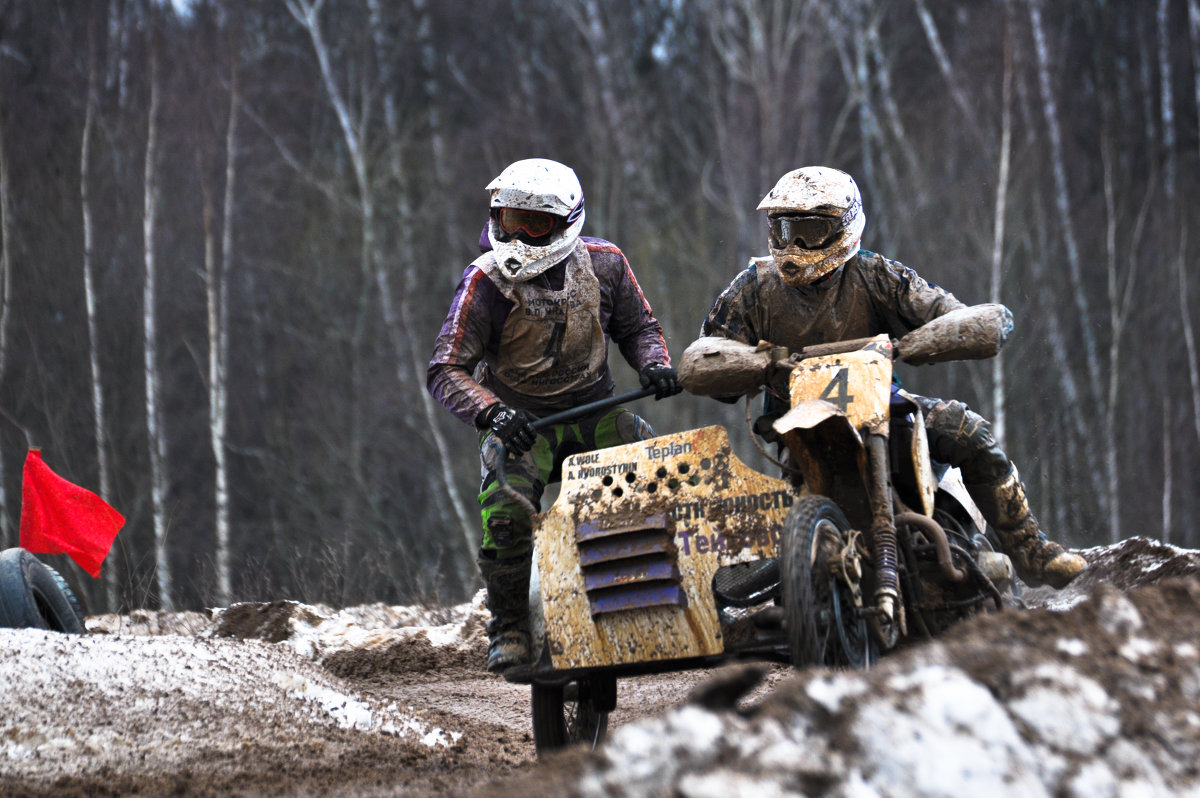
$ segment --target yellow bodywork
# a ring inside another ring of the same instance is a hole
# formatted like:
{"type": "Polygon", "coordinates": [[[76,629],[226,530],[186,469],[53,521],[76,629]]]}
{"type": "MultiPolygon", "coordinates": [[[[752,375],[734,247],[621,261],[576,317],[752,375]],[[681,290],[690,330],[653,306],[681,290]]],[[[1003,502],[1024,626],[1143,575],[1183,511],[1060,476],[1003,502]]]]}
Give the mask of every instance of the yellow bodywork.
{"type": "Polygon", "coordinates": [[[893,365],[891,357],[880,352],[879,348],[892,348],[887,336],[878,336],[876,342],[861,350],[835,355],[805,359],[792,370],[790,385],[793,408],[798,410],[803,403],[816,400],[830,403],[843,413],[856,430],[885,433],[887,427],[893,365]]]}
{"type": "Polygon", "coordinates": [[[536,547],[546,639],[554,669],[575,669],[715,655],[725,651],[712,592],[713,575],[720,566],[777,556],[782,521],[795,498],[789,483],[753,471],[732,453],[726,431],[718,425],[569,457],[564,464],[560,496],[536,522],[536,547]],[[645,528],[662,535],[661,557],[668,557],[677,575],[678,603],[597,613],[595,595],[588,597],[580,553],[583,537],[645,528]]]}

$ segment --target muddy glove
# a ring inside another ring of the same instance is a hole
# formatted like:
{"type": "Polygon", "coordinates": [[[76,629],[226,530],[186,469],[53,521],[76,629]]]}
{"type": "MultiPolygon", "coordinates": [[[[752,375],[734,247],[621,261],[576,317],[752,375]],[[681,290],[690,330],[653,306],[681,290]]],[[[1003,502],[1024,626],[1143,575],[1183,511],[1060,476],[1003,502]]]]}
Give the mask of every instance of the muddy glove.
{"type": "Polygon", "coordinates": [[[487,409],[482,418],[483,426],[490,428],[495,435],[504,445],[508,454],[519,457],[531,449],[538,435],[531,425],[536,418],[523,410],[511,408],[501,403],[496,403],[487,409]]]}
{"type": "Polygon", "coordinates": [[[639,374],[641,386],[645,388],[654,388],[656,400],[677,394],[682,390],[676,369],[662,364],[651,364],[643,369],[639,374]]]}

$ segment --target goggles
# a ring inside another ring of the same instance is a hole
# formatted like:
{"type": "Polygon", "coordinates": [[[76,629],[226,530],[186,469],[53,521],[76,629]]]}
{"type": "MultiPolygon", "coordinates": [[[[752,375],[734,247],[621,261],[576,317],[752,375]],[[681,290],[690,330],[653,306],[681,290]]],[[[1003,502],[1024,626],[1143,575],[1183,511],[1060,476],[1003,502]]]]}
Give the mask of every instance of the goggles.
{"type": "Polygon", "coordinates": [[[779,215],[768,217],[768,223],[770,242],[775,248],[784,249],[793,246],[808,250],[816,250],[826,248],[844,230],[843,216],[811,215],[779,215]]]}
{"type": "Polygon", "coordinates": [[[545,212],[513,208],[503,208],[491,208],[491,215],[505,234],[512,236],[522,233],[529,238],[534,239],[541,238],[553,232],[561,218],[545,212]]]}

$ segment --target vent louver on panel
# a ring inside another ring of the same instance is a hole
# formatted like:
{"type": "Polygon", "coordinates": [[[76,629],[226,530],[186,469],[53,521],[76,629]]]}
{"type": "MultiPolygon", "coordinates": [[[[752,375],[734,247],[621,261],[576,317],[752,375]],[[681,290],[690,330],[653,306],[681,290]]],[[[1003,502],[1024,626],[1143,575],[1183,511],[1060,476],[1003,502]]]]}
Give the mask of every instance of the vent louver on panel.
{"type": "Polygon", "coordinates": [[[586,591],[593,617],[606,613],[655,606],[688,606],[676,560],[676,553],[672,534],[665,514],[655,514],[636,524],[612,527],[587,521],[577,527],[576,536],[586,591]]]}

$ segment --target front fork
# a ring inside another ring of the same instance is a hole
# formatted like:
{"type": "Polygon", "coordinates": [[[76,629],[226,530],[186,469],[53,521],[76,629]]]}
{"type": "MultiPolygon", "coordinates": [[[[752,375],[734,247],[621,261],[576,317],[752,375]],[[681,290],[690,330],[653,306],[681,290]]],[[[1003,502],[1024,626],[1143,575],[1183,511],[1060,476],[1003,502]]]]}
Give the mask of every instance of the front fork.
{"type": "Polygon", "coordinates": [[[868,433],[866,443],[867,465],[867,488],[872,514],[870,544],[871,555],[876,577],[873,611],[868,613],[867,620],[873,634],[884,651],[895,646],[900,634],[905,633],[905,619],[899,584],[897,535],[892,508],[888,438],[885,426],[883,433],[868,433]]]}

